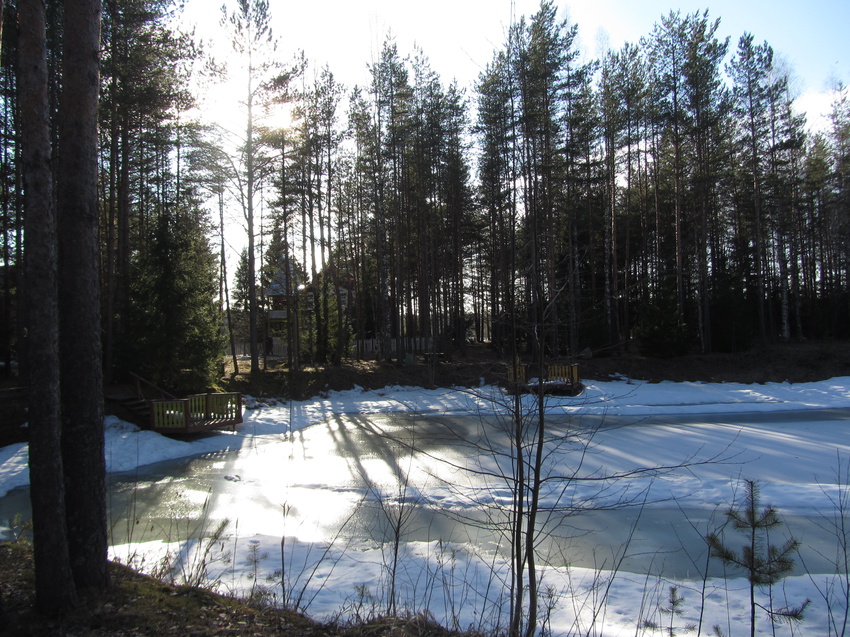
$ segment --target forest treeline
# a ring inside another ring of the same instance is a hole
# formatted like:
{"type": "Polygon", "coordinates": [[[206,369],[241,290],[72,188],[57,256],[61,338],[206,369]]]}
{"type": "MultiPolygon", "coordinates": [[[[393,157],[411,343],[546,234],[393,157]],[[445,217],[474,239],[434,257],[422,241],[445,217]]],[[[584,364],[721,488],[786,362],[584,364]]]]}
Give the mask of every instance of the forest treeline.
{"type": "MultiPolygon", "coordinates": [[[[402,358],[413,337],[424,337],[435,352],[462,349],[469,340],[489,342],[502,355],[575,356],[585,348],[639,348],[650,355],[743,350],[760,341],[850,337],[850,94],[837,86],[828,130],[808,133],[804,114],[796,111],[788,69],[778,62],[771,47],[747,32],[735,43],[717,36],[719,19],[707,12],[663,14],[644,38],[587,62],[578,54],[578,26],[559,20],[556,3],[543,1],[537,14],[516,20],[473,88],[446,81],[431,68],[425,51],[403,52],[388,38],[363,87],[342,87],[329,68],[315,69],[302,56],[283,54],[275,44],[266,0],[237,0],[221,14],[230,39],[222,59],[178,28],[179,10],[166,0],[106,0],[103,5],[99,152],[101,310],[105,374],[136,371],[168,386],[206,384],[220,372],[221,353],[249,341],[252,371],[259,370],[261,352],[272,343],[283,345],[291,366],[363,355],[362,342],[373,338],[381,356],[402,358]],[[233,96],[245,115],[230,131],[201,124],[194,109],[199,78],[211,83],[237,70],[245,79],[243,91],[233,96]],[[234,215],[242,222],[246,248],[233,272],[226,270],[226,220],[234,215]],[[276,129],[262,115],[274,104],[287,104],[292,121],[276,129]]],[[[0,183],[1,265],[0,354],[7,372],[22,356],[28,288],[22,277],[25,218],[20,173],[18,2],[6,1],[2,40],[0,183]]],[[[61,3],[48,2],[48,48],[57,52],[62,41],[61,3]]],[[[61,80],[56,58],[48,58],[54,113],[61,80]]]]}

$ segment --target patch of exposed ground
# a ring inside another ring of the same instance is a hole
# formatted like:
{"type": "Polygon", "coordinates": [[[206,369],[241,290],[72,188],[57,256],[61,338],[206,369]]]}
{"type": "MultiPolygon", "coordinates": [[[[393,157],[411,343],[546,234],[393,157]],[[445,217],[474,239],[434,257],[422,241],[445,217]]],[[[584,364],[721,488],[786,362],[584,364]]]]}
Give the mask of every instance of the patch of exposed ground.
{"type": "MultiPolygon", "coordinates": [[[[600,351],[589,358],[565,359],[551,362],[578,362],[580,378],[595,380],[608,380],[617,375],[648,381],[692,381],[754,383],[777,382],[809,382],[850,375],[850,342],[813,342],[770,345],[738,353],[694,354],[671,358],[654,358],[641,355],[633,351],[600,351]]],[[[316,395],[323,391],[352,389],[357,386],[372,390],[394,385],[433,387],[470,386],[506,382],[507,363],[486,345],[470,345],[464,353],[430,362],[423,355],[414,356],[412,364],[377,361],[347,361],[339,366],[308,367],[297,372],[288,372],[279,360],[266,360],[266,372],[260,381],[250,382],[247,376],[247,361],[240,362],[240,374],[234,381],[226,381],[226,385],[234,390],[272,396],[290,396],[301,399],[316,395]]]]}

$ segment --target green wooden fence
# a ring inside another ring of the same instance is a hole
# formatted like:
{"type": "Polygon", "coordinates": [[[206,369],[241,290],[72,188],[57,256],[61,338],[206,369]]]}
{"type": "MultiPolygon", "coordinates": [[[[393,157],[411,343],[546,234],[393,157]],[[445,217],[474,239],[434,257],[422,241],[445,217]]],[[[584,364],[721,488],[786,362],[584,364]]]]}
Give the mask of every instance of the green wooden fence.
{"type": "Polygon", "coordinates": [[[150,400],[151,429],[163,433],[195,433],[210,429],[230,428],[235,430],[235,425],[243,422],[241,394],[234,392],[228,393],[209,393],[193,395],[182,399],[177,398],[150,400]]]}

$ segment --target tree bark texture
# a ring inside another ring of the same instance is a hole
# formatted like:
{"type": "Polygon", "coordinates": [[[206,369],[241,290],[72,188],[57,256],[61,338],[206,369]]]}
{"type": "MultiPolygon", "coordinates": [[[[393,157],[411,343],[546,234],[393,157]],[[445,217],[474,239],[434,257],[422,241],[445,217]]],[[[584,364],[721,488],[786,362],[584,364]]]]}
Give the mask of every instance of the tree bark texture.
{"type": "Polygon", "coordinates": [[[59,167],[57,189],[59,228],[59,289],[63,435],[62,440],[66,491],[67,519],[72,571],[78,588],[101,590],[107,586],[107,520],[106,513],[101,332],[100,326],[97,179],[97,123],[99,90],[100,0],[66,0],[64,6],[64,53],[59,118],[59,167]]]}
{"type": "Polygon", "coordinates": [[[28,319],[29,377],[29,454],[37,608],[40,613],[61,615],[75,604],[75,591],[70,565],[65,519],[65,496],[61,450],[60,391],[57,286],[56,220],[53,202],[46,52],[45,0],[22,0],[19,4],[20,32],[20,99],[23,174],[25,191],[26,283],[30,301],[28,319]]]}

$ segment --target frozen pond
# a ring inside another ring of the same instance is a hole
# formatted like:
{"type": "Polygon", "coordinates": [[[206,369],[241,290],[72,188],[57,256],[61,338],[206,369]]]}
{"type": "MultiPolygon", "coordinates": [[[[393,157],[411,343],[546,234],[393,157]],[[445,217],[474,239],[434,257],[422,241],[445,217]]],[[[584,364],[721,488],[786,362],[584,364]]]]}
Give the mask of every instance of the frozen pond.
{"type": "MultiPolygon", "coordinates": [[[[110,498],[112,544],[139,544],[156,540],[172,542],[209,533],[225,520],[227,536],[289,537],[303,543],[327,543],[341,538],[360,544],[435,542],[469,544],[489,552],[504,550],[513,466],[507,454],[509,423],[495,416],[343,415],[275,439],[254,438],[245,448],[150,465],[132,473],[111,475],[110,498]]],[[[795,504],[794,489],[809,490],[816,475],[796,485],[789,463],[816,465],[835,461],[836,439],[846,441],[849,412],[840,409],[801,413],[702,416],[549,418],[547,450],[558,449],[543,467],[553,483],[542,492],[544,538],[539,552],[549,564],[652,574],[677,578],[696,577],[705,566],[704,535],[722,525],[738,476],[764,481],[765,502],[782,489],[782,500],[795,504]],[[775,446],[759,445],[761,436],[786,436],[787,448],[779,459],[775,446]],[[611,465],[626,477],[602,481],[611,465]],[[678,467],[667,471],[643,473],[646,467],[678,467]],[[669,444],[669,436],[679,436],[683,444],[669,444]],[[822,439],[811,435],[813,428],[823,433],[822,439]],[[654,447],[652,439],[668,441],[654,447]]],[[[830,572],[835,539],[824,527],[823,513],[806,508],[803,495],[799,504],[781,510],[787,529],[803,542],[802,556],[811,572],[830,572]]],[[[19,488],[0,500],[0,522],[28,512],[28,491],[19,488]]],[[[712,564],[709,575],[723,575],[718,564],[712,564]]]]}

